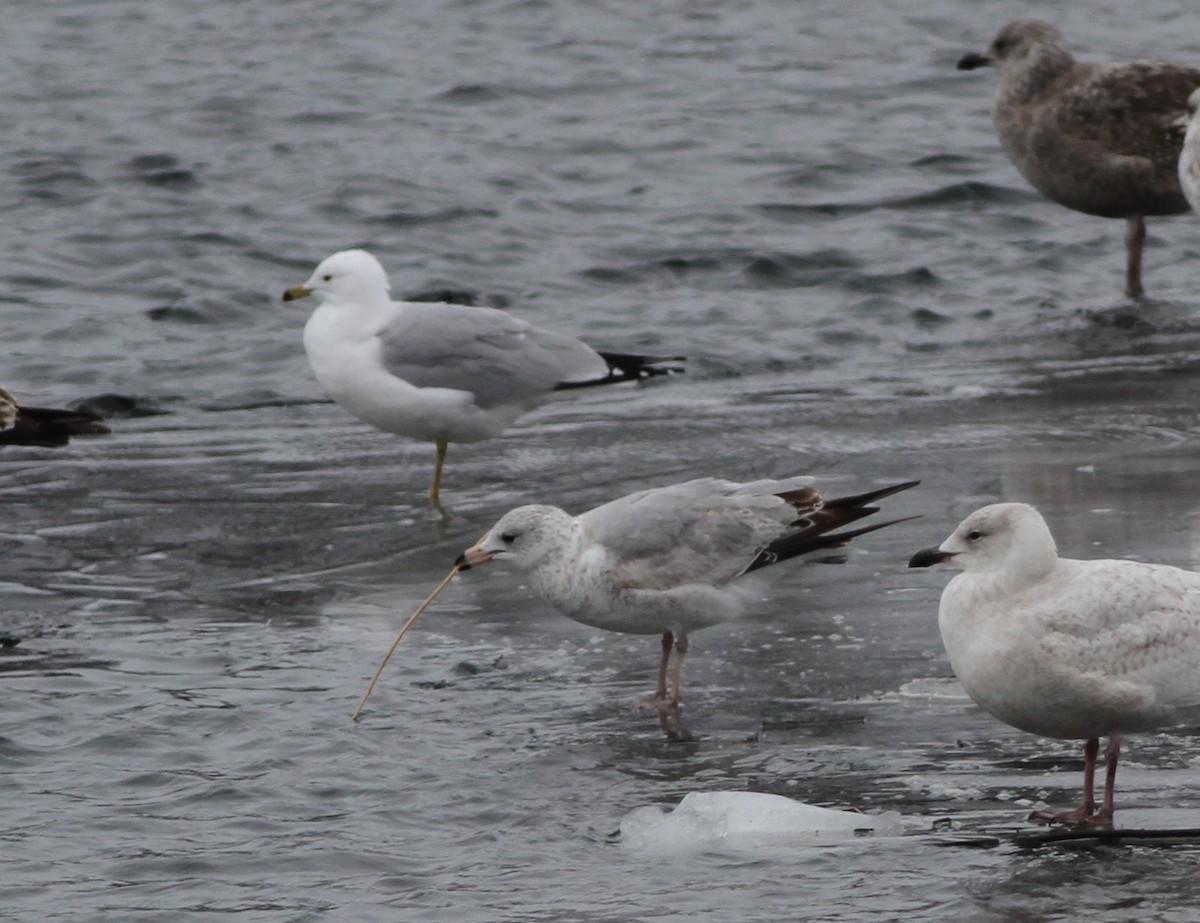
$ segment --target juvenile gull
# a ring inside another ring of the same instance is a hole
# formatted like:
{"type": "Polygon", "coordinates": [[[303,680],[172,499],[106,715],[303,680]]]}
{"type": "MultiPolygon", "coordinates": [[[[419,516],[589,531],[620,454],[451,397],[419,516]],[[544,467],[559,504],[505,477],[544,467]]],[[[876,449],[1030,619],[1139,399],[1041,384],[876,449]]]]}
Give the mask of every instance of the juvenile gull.
{"type": "Polygon", "coordinates": [[[0,445],[19,445],[49,447],[58,447],[68,444],[71,436],[79,435],[106,434],[111,431],[100,422],[101,418],[93,414],[81,411],[20,406],[8,390],[0,387],[0,445]]]}
{"type": "Polygon", "coordinates": [[[1002,148],[1027,181],[1047,198],[1072,209],[1100,217],[1125,218],[1127,255],[1126,295],[1142,296],[1141,259],[1145,236],[1144,216],[1178,214],[1189,209],[1176,172],[1182,142],[1168,130],[1193,90],[1200,85],[1200,71],[1160,60],[1115,64],[1075,61],[1059,29],[1040,20],[1017,20],[1005,26],[985,52],[964,55],[957,68],[968,70],[991,64],[1000,69],[1001,81],[993,102],[992,117],[1002,148]]]}
{"type": "Polygon", "coordinates": [[[680,359],[597,352],[577,339],[533,326],[497,309],[449,304],[394,302],[389,298],[390,284],[381,264],[368,252],[356,249],[338,252],[321,261],[307,282],[284,291],[284,302],[315,295],[320,302],[305,326],[304,343],[314,374],[331,397],[357,418],[384,431],[437,444],[437,459],[429,497],[437,503],[448,442],[477,442],[495,437],[514,420],[558,390],[638,380],[677,371],[680,359]]]}
{"type": "Polygon", "coordinates": [[[1115,781],[1122,734],[1177,724],[1188,707],[1200,704],[1200,574],[1175,567],[1122,560],[1076,560],[1057,557],[1056,543],[1037,509],[1018,502],[985,506],[968,516],[940,546],[919,551],[909,562],[912,567],[926,567],[952,558],[965,569],[945,587],[939,609],[939,628],[955,674],[975,702],[1008,725],[1045,737],[1086,740],[1083,802],[1078,809],[1062,813],[1036,812],[1029,819],[1045,823],[1111,826],[1115,781]],[[1104,795],[1100,810],[1096,810],[1093,787],[1100,736],[1109,737],[1104,795]]]}
{"type": "Polygon", "coordinates": [[[661,635],[662,651],[656,693],[648,702],[658,708],[663,729],[670,737],[682,733],[679,711],[682,671],[691,632],[738,617],[757,595],[749,584],[737,578],[766,566],[812,551],[842,546],[855,537],[903,520],[896,520],[839,532],[833,531],[878,511],[872,502],[917,485],[914,480],[849,497],[824,499],[806,477],[743,483],[704,478],[633,493],[576,516],[550,505],[521,506],[505,514],[479,541],[460,556],[457,564],[464,569],[495,559],[505,559],[527,573],[533,589],[570,618],[587,625],[614,632],[661,635]],[[667,676],[672,648],[676,654],[672,691],[668,697],[667,676]]]}
{"type": "Polygon", "coordinates": [[[1179,178],[1183,192],[1194,211],[1200,212],[1200,118],[1196,118],[1200,110],[1200,89],[1196,89],[1188,98],[1186,105],[1186,114],[1175,123],[1176,135],[1183,138],[1183,145],[1178,165],[1179,178]]]}

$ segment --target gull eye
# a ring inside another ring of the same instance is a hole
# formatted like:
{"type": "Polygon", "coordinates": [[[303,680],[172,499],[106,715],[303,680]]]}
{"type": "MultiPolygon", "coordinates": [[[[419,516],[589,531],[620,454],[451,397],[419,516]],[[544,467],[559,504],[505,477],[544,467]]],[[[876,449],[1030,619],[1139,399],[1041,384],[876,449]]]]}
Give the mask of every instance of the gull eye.
{"type": "Polygon", "coordinates": [[[500,535],[500,540],[506,544],[512,544],[516,539],[518,537],[516,533],[511,532],[507,532],[500,535]]]}
{"type": "Polygon", "coordinates": [[[970,541],[976,541],[982,538],[984,534],[981,530],[973,529],[967,533],[966,538],[970,541]]]}
{"type": "Polygon", "coordinates": [[[332,274],[325,274],[323,277],[323,281],[327,282],[331,281],[333,277],[332,274]]]}

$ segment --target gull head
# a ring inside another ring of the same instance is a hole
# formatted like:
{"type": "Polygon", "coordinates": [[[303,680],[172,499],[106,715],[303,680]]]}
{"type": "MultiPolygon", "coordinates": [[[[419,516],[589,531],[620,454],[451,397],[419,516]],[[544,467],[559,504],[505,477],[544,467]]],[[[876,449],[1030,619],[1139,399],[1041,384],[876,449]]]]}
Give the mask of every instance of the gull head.
{"type": "Polygon", "coordinates": [[[462,571],[496,559],[505,559],[523,570],[530,570],[546,562],[556,554],[565,551],[573,518],[557,507],[542,505],[529,505],[516,508],[506,514],[474,545],[459,556],[455,565],[462,571]]]}
{"type": "Polygon", "coordinates": [[[387,298],[390,290],[390,283],[382,266],[373,255],[363,249],[352,249],[335,253],[322,261],[305,283],[288,288],[282,295],[282,300],[288,302],[315,295],[324,300],[336,300],[351,303],[367,303],[387,298]]]}
{"type": "Polygon", "coordinates": [[[1044,67],[1069,66],[1074,61],[1062,32],[1051,24],[1041,20],[1016,20],[1004,26],[986,50],[981,53],[974,52],[966,54],[958,61],[957,68],[961,70],[970,70],[993,64],[1003,72],[1013,70],[1040,70],[1044,67]]]}
{"type": "Polygon", "coordinates": [[[970,514],[940,546],[917,552],[909,562],[909,567],[926,567],[952,559],[968,571],[981,572],[1017,569],[1032,577],[1048,571],[1057,562],[1057,549],[1053,538],[1041,514],[1032,506],[1022,503],[1001,503],[986,506],[970,514]]]}

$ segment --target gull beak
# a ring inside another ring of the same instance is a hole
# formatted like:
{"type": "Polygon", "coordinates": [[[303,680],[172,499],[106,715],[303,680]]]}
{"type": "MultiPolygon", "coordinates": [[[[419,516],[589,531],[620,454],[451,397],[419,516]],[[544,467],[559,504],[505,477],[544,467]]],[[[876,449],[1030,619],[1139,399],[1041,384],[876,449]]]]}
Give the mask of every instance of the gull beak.
{"type": "Polygon", "coordinates": [[[493,559],[496,555],[495,551],[485,550],[483,546],[491,533],[486,533],[475,544],[459,555],[454,564],[460,573],[485,563],[493,559]]]}
{"type": "Polygon", "coordinates": [[[913,555],[908,564],[909,568],[928,567],[941,563],[954,557],[956,553],[941,550],[939,547],[931,547],[922,550],[913,555]]]}
{"type": "Polygon", "coordinates": [[[313,293],[313,289],[303,284],[299,284],[291,287],[285,290],[281,298],[282,302],[288,302],[304,298],[309,296],[313,293]]]}
{"type": "Polygon", "coordinates": [[[964,55],[957,63],[957,69],[962,70],[971,70],[992,64],[992,59],[985,55],[976,52],[972,52],[964,55]]]}

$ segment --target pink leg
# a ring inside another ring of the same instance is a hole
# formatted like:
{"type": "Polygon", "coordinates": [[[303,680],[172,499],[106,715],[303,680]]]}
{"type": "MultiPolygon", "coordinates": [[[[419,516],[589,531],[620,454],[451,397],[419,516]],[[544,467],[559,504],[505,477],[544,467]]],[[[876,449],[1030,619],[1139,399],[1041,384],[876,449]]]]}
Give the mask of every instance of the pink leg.
{"type": "Polygon", "coordinates": [[[639,707],[652,707],[658,709],[661,728],[667,736],[674,739],[683,735],[682,721],[679,708],[683,662],[688,649],[688,638],[681,631],[677,637],[669,630],[663,632],[661,642],[662,655],[660,662],[656,692],[651,698],[637,701],[635,705],[639,707]],[[668,696],[667,677],[672,649],[676,650],[676,663],[673,680],[673,693],[668,696]]]}
{"type": "Polygon", "coordinates": [[[672,631],[664,631],[661,642],[662,650],[659,674],[654,701],[661,701],[667,699],[667,675],[670,657],[674,641],[672,631]]]}
{"type": "Polygon", "coordinates": [[[1108,826],[1112,825],[1114,813],[1115,781],[1120,752],[1120,737],[1112,736],[1105,752],[1106,768],[1105,787],[1101,811],[1097,817],[1101,822],[1108,826]]]}
{"type": "Polygon", "coordinates": [[[685,633],[681,631],[675,639],[674,647],[676,656],[671,704],[678,706],[681,699],[681,688],[683,667],[689,647],[689,642],[685,633]]]}
{"type": "Polygon", "coordinates": [[[1115,755],[1119,753],[1119,742],[1114,743],[1110,739],[1110,745],[1106,753],[1108,760],[1106,776],[1105,806],[1099,814],[1095,813],[1094,787],[1096,762],[1099,754],[1099,738],[1091,738],[1085,743],[1084,792],[1083,803],[1073,811],[1057,813],[1046,811],[1036,811],[1030,814],[1028,819],[1042,824],[1053,824],[1057,823],[1070,826],[1111,826],[1112,811],[1111,802],[1115,780],[1116,766],[1115,755]]]}
{"type": "Polygon", "coordinates": [[[1126,219],[1127,225],[1125,240],[1127,248],[1127,274],[1125,294],[1129,297],[1141,297],[1144,293],[1141,280],[1141,273],[1142,255],[1146,234],[1145,224],[1142,216],[1131,216],[1126,219]]]}
{"type": "Polygon", "coordinates": [[[660,705],[660,725],[669,738],[674,739],[687,736],[683,728],[680,704],[683,665],[689,646],[687,635],[681,631],[674,638],[674,648],[676,657],[675,664],[672,695],[660,705]]]}
{"type": "Polygon", "coordinates": [[[670,720],[672,711],[678,712],[678,707],[668,699],[667,678],[671,652],[675,644],[675,637],[670,630],[663,632],[661,640],[661,657],[656,690],[653,696],[634,702],[635,707],[650,707],[658,709],[661,729],[670,737],[676,737],[678,732],[670,720]]]}

